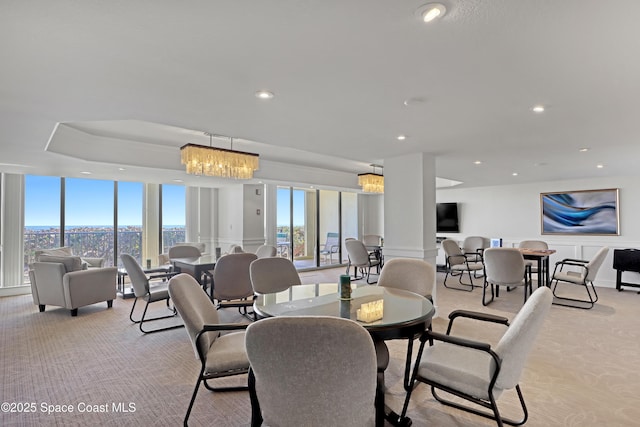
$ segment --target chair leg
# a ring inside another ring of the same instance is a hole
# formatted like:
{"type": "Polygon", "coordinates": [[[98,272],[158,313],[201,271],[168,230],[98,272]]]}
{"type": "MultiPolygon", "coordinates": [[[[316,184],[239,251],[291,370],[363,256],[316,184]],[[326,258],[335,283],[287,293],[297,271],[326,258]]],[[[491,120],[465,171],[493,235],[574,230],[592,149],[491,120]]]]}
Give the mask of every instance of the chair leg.
{"type": "Polygon", "coordinates": [[[554,300],[553,304],[556,305],[582,309],[591,309],[595,304],[598,300],[598,296],[595,287],[592,282],[586,282],[582,285],[578,284],[578,286],[584,286],[587,293],[589,300],[564,297],[561,297],[556,294],[556,290],[559,282],[556,278],[555,283],[552,289],[554,297],[554,300]],[[593,291],[593,296],[589,288],[590,284],[593,291]],[[565,303],[560,301],[568,301],[573,302],[571,303],[565,303]],[[586,304],[585,307],[579,304],[586,304]],[[573,303],[578,303],[578,304],[571,304],[573,303]]]}
{"type": "MultiPolygon", "coordinates": [[[[146,334],[151,333],[184,327],[184,324],[176,325],[158,329],[152,330],[143,330],[143,323],[163,319],[172,318],[176,316],[176,312],[175,308],[172,310],[173,314],[167,316],[163,316],[147,319],[145,319],[146,314],[148,307],[150,303],[147,301],[140,320],[136,320],[133,318],[133,314],[138,298],[136,297],[132,306],[130,313],[130,320],[135,324],[139,324],[140,331],[146,334]]],[[[167,300],[167,306],[168,304],[168,298],[167,300]]]]}
{"type": "Polygon", "coordinates": [[[495,291],[494,288],[494,284],[492,283],[488,283],[485,278],[483,289],[482,304],[485,306],[494,301],[496,294],[497,288],[495,291]],[[486,298],[486,291],[488,286],[490,286],[491,290],[491,299],[487,301],[486,298]]]}
{"type": "Polygon", "coordinates": [[[251,406],[251,427],[257,427],[262,426],[263,420],[259,403],[255,387],[255,376],[252,370],[250,368],[249,373],[248,382],[249,394],[251,406]]]}
{"type": "Polygon", "coordinates": [[[188,419],[190,415],[192,408],[196,398],[197,393],[199,389],[200,384],[202,380],[202,373],[204,370],[204,364],[203,366],[197,380],[186,414],[183,423],[184,427],[188,427],[188,419]]]}
{"type": "Polygon", "coordinates": [[[469,291],[469,292],[473,291],[474,285],[472,280],[470,271],[468,271],[469,274],[470,284],[464,283],[462,279],[464,272],[460,272],[460,274],[456,274],[452,272],[450,268],[447,268],[445,278],[443,283],[446,288],[454,290],[469,291]],[[452,277],[459,276],[459,283],[465,287],[454,287],[446,284],[449,274],[452,277]]]}
{"type": "Polygon", "coordinates": [[[45,305],[41,304],[39,306],[38,304],[39,312],[44,312],[45,310],[45,305]]]}

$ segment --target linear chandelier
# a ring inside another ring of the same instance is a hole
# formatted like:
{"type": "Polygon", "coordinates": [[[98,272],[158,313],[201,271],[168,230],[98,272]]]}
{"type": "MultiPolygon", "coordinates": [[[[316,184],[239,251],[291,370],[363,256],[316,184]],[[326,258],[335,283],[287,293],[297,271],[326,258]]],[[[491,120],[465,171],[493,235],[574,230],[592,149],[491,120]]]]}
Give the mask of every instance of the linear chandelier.
{"type": "Polygon", "coordinates": [[[214,135],[210,133],[204,133],[210,137],[210,147],[194,144],[187,144],[181,147],[181,163],[186,166],[186,173],[196,175],[212,176],[239,179],[251,179],[255,170],[259,169],[259,155],[257,154],[233,150],[233,138],[229,137],[231,144],[231,149],[216,148],[212,146],[212,138],[214,135]]]}
{"type": "Polygon", "coordinates": [[[382,168],[382,165],[370,164],[373,168],[373,173],[368,173],[358,174],[358,183],[362,188],[363,191],[367,193],[384,193],[384,175],[376,173],[375,168],[377,167],[382,168]]]}

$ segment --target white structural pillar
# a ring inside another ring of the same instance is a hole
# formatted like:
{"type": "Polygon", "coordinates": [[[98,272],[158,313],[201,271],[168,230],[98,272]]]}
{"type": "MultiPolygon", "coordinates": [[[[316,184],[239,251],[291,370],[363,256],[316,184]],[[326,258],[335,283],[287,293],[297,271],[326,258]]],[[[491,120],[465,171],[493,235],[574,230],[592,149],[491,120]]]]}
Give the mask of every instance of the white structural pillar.
{"type": "MultiPolygon", "coordinates": [[[[423,259],[433,265],[435,271],[437,250],[436,243],[436,199],[435,176],[435,156],[425,153],[419,153],[384,159],[385,188],[384,193],[384,253],[385,259],[400,257],[423,259]]],[[[437,311],[436,289],[434,285],[433,296],[437,311]]]]}

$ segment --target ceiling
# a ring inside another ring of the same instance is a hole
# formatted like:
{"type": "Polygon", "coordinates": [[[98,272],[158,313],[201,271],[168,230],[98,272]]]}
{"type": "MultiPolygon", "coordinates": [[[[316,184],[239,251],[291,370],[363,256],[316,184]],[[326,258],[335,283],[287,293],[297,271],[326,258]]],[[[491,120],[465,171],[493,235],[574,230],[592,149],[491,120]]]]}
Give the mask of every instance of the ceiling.
{"type": "MultiPolygon", "coordinates": [[[[608,176],[637,175],[639,157],[640,77],[640,2],[636,0],[585,1],[581,0],[442,0],[448,11],[442,19],[428,25],[421,22],[416,12],[426,1],[338,0],[98,1],[2,0],[0,14],[0,172],[77,176],[85,170],[97,177],[167,182],[177,179],[211,186],[225,181],[187,177],[179,163],[179,147],[187,143],[209,144],[203,131],[235,137],[234,148],[260,153],[262,162],[256,178],[284,183],[291,172],[283,164],[295,164],[350,178],[331,184],[356,188],[356,174],[371,171],[369,164],[384,164],[385,159],[424,151],[435,156],[437,176],[458,181],[467,187],[608,176]],[[254,92],[265,89],[276,94],[272,100],[257,99],[254,92]],[[533,113],[533,105],[545,105],[545,113],[533,113]]],[[[216,140],[214,145],[228,148],[227,140],[216,140]]]]}

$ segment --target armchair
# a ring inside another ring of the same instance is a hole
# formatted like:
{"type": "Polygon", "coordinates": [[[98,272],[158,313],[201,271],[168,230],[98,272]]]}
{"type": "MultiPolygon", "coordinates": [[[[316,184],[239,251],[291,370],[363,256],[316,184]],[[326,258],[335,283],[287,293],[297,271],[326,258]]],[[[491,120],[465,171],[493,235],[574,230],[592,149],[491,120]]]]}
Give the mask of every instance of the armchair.
{"type": "Polygon", "coordinates": [[[34,304],[38,305],[40,313],[44,311],[46,305],[60,306],[70,310],[72,316],[77,316],[78,308],[84,306],[106,301],[108,308],[112,307],[113,301],[116,297],[116,280],[117,268],[113,267],[86,270],[82,270],[82,263],[80,257],[58,257],[42,255],[41,260],[31,264],[29,273],[34,304]]]}
{"type": "Polygon", "coordinates": [[[553,304],[577,308],[588,309],[592,308],[599,298],[593,284],[599,269],[607,255],[609,247],[602,247],[591,260],[565,259],[556,263],[552,277],[551,283],[555,282],[553,289],[553,294],[556,300],[553,304]],[[587,293],[588,299],[571,298],[557,295],[558,283],[579,285],[584,287],[587,293]],[[565,303],[561,301],[570,301],[570,303],[565,303]]]}
{"type": "Polygon", "coordinates": [[[524,424],[527,420],[528,414],[519,383],[528,355],[543,324],[552,302],[552,294],[549,288],[541,287],[534,292],[510,324],[506,318],[485,313],[459,310],[452,312],[449,316],[450,321],[446,334],[427,331],[420,338],[421,343],[411,380],[412,387],[409,388],[402,411],[401,420],[405,417],[416,380],[429,385],[434,398],[443,404],[494,420],[501,427],[504,423],[516,426],[524,424]],[[506,325],[508,329],[494,348],[490,344],[450,335],[454,320],[459,317],[506,325]],[[503,392],[515,388],[523,414],[523,419],[518,421],[507,419],[501,416],[497,404],[497,400],[503,392]],[[491,413],[442,398],[436,389],[449,393],[490,410],[491,413]],[[425,349],[426,342],[431,344],[425,349]]]}
{"type": "MultiPolygon", "coordinates": [[[[74,256],[71,247],[65,246],[67,247],[62,247],[47,249],[40,249],[35,251],[35,261],[41,261],[41,256],[48,256],[69,257],[74,256]]],[[[82,269],[95,268],[103,268],[104,266],[105,259],[100,257],[80,257],[82,264],[82,269]]]]}
{"type": "Polygon", "coordinates": [[[441,244],[446,254],[446,275],[443,283],[445,287],[458,290],[467,290],[464,288],[458,287],[454,287],[447,285],[447,278],[450,276],[458,276],[460,285],[467,286],[469,287],[468,291],[472,291],[475,285],[474,284],[471,275],[472,270],[474,274],[478,271],[484,270],[484,264],[481,262],[474,262],[475,257],[464,254],[456,241],[449,239],[444,239],[441,244]],[[469,279],[469,283],[464,283],[462,280],[465,271],[468,275],[469,279]]]}

